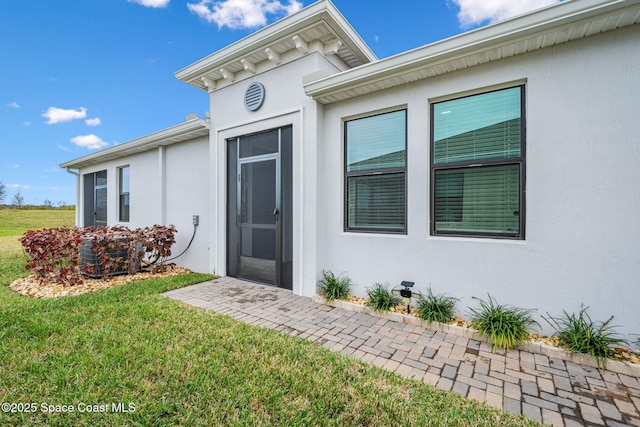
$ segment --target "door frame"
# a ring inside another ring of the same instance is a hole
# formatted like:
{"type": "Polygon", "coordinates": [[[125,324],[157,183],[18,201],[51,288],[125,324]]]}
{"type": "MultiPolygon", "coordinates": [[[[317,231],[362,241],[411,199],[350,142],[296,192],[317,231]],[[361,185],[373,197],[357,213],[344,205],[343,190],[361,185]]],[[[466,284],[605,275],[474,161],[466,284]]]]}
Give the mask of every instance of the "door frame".
{"type": "Polygon", "coordinates": [[[239,132],[223,139],[226,150],[227,180],[225,187],[226,198],[225,211],[225,266],[227,275],[265,283],[259,279],[240,276],[240,269],[241,241],[239,217],[241,185],[240,179],[242,165],[255,162],[276,160],[276,208],[278,212],[278,217],[276,221],[276,246],[275,279],[272,284],[276,286],[293,290],[293,255],[294,251],[293,226],[292,180],[293,160],[292,152],[293,148],[293,124],[286,124],[248,133],[239,132]],[[277,132],[278,143],[277,151],[240,158],[241,138],[269,132],[277,132]],[[289,190],[284,187],[284,181],[287,182],[289,190]],[[282,177],[286,170],[287,178],[282,177]],[[281,163],[286,160],[287,167],[281,163]]]}

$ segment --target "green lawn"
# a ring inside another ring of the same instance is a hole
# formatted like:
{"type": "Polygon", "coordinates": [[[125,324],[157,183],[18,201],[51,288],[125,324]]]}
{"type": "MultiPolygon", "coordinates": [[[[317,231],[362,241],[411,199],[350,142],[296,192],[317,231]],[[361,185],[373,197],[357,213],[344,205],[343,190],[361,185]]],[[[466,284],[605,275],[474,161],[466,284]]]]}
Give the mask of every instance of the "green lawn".
{"type": "Polygon", "coordinates": [[[75,222],[75,209],[22,209],[0,208],[0,236],[20,236],[29,229],[36,229],[53,227],[68,226],[73,226],[75,222]]]}
{"type": "Polygon", "coordinates": [[[159,295],[164,291],[207,280],[211,276],[196,274],[140,282],[91,294],[52,300],[39,300],[18,296],[4,285],[25,273],[16,259],[0,254],[0,330],[0,402],[33,403],[34,412],[10,413],[0,411],[0,425],[105,426],[187,425],[201,426],[252,425],[296,426],[319,425],[532,426],[536,423],[495,410],[485,405],[399,376],[330,351],[304,340],[294,338],[272,330],[251,326],[215,313],[187,306],[159,295]],[[50,412],[63,409],[63,405],[70,406],[74,412],[50,412]],[[108,412],[84,412],[88,408],[108,412]],[[115,412],[123,408],[130,412],[115,412]]]}
{"type": "MultiPolygon", "coordinates": [[[[52,209],[48,210],[40,209],[22,209],[0,208],[0,256],[5,257],[15,257],[17,253],[22,257],[22,252],[21,245],[18,239],[29,229],[37,229],[53,227],[67,226],[72,227],[75,223],[75,209],[52,209]]],[[[2,280],[3,270],[4,266],[0,264],[0,280],[2,280]]]]}

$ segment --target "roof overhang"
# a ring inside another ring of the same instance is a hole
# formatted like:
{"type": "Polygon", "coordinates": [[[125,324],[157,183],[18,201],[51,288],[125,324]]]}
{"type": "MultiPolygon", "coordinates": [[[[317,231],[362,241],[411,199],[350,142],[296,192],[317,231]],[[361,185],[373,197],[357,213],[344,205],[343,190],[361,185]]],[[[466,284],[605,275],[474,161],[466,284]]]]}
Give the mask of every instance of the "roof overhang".
{"type": "Polygon", "coordinates": [[[197,88],[212,91],[278,66],[290,59],[295,59],[312,51],[318,52],[326,57],[335,56],[345,69],[356,67],[377,60],[376,56],[343,16],[329,0],[321,0],[252,34],[194,63],[175,73],[176,78],[197,88]]]}
{"type": "Polygon", "coordinates": [[[161,146],[165,146],[208,135],[209,131],[208,120],[199,118],[192,118],[186,122],[127,142],[60,164],[61,168],[79,169],[153,149],[161,146]]]}
{"type": "Polygon", "coordinates": [[[373,63],[304,84],[305,93],[323,105],[363,95],[416,81],[433,77],[482,64],[575,40],[640,22],[640,0],[574,0],[565,2],[505,21],[462,34],[373,63]]]}

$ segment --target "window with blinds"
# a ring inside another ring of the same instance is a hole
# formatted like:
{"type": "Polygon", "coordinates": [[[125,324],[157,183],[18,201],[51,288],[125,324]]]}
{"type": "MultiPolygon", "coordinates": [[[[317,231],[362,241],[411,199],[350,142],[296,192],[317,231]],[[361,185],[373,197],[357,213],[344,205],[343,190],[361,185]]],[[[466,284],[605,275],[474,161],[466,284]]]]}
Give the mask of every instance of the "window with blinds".
{"type": "Polygon", "coordinates": [[[510,88],[432,104],[432,165],[431,230],[433,235],[467,235],[483,237],[500,237],[524,239],[524,86],[510,88]]]}
{"type": "Polygon", "coordinates": [[[406,233],[406,110],[391,112],[345,122],[345,230],[350,231],[360,231],[402,233],[406,233]]]}
{"type": "Polygon", "coordinates": [[[130,167],[128,166],[118,168],[119,198],[118,202],[119,208],[119,221],[124,222],[128,222],[130,217],[130,167]]]}

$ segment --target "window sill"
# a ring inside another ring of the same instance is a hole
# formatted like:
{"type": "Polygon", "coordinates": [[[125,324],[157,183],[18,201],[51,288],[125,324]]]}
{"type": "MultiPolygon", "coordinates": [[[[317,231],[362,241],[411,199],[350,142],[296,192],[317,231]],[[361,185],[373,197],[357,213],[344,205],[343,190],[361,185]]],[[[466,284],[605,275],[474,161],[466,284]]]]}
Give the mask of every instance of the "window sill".
{"type": "Polygon", "coordinates": [[[435,241],[445,241],[466,242],[485,243],[506,244],[525,245],[528,241],[525,239],[499,238],[500,237],[479,237],[451,236],[437,236],[429,235],[426,240],[435,241]]]}
{"type": "Polygon", "coordinates": [[[405,233],[394,233],[386,232],[364,231],[344,231],[340,234],[343,236],[349,236],[370,237],[381,238],[385,237],[390,238],[407,238],[409,234],[405,233]]]}

